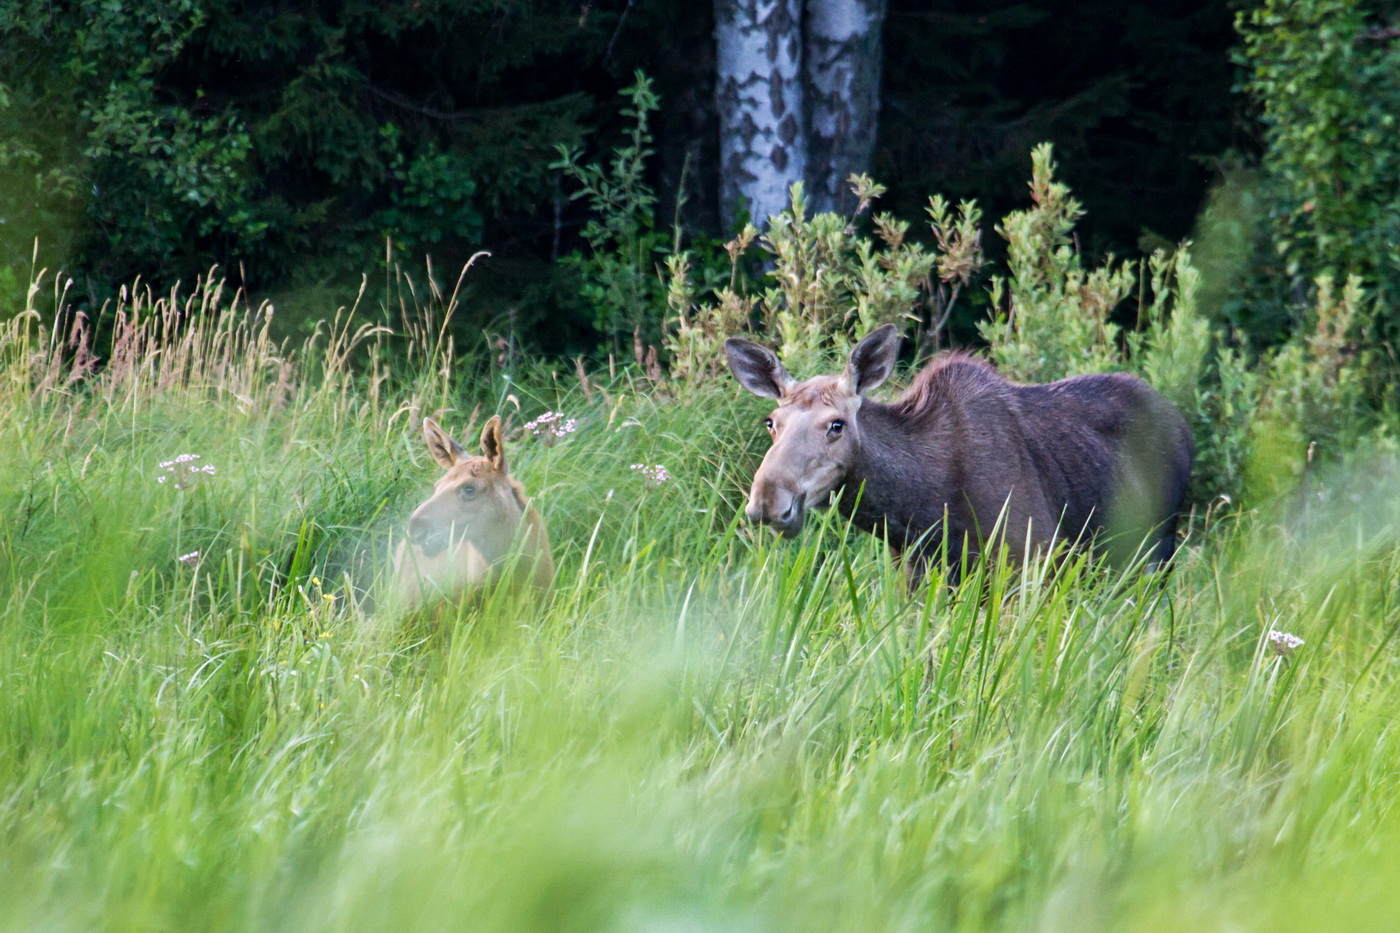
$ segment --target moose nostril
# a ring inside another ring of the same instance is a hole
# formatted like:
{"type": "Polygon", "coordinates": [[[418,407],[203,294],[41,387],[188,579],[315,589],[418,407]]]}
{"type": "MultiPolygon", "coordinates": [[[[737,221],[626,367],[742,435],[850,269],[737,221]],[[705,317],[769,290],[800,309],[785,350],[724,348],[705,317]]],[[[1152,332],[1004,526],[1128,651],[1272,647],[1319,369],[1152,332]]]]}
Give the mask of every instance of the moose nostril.
{"type": "Polygon", "coordinates": [[[785,524],[789,522],[792,519],[794,511],[794,505],[790,504],[780,517],[780,521],[785,524]]]}

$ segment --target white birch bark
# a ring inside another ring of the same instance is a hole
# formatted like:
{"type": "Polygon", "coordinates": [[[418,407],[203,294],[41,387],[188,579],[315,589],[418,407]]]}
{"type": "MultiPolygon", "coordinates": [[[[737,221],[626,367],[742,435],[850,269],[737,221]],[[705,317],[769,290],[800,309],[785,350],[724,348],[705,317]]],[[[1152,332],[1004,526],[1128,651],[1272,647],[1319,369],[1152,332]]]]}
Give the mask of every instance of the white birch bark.
{"type": "Polygon", "coordinates": [[[762,228],[769,217],[787,207],[789,186],[803,179],[806,165],[806,135],[802,80],[801,0],[715,0],[718,74],[716,92],[720,126],[720,214],[726,226],[733,226],[741,206],[747,206],[753,224],[762,228]]]}
{"type": "Polygon", "coordinates": [[[847,214],[856,204],[845,179],[853,172],[868,172],[875,142],[879,103],[883,24],[888,0],[808,0],[805,25],[805,83],[808,96],[808,162],[806,187],[814,211],[839,211],[847,214]]]}

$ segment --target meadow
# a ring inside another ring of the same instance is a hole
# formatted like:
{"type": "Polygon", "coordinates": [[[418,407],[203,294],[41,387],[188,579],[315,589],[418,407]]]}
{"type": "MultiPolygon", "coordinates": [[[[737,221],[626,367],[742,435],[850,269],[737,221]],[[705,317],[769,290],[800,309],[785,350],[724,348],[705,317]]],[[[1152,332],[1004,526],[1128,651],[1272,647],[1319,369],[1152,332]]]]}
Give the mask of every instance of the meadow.
{"type": "Polygon", "coordinates": [[[764,445],[763,406],[725,376],[678,391],[631,364],[589,368],[461,352],[445,335],[452,295],[401,281],[395,327],[366,326],[352,307],[295,348],[272,340],[266,309],[245,307],[211,280],[169,296],[130,291],[104,321],[48,320],[32,309],[0,327],[0,929],[203,930],[1244,930],[1389,929],[1400,912],[1400,737],[1393,726],[1400,703],[1400,481],[1382,443],[1364,444],[1290,495],[1243,510],[1221,499],[1198,507],[1170,576],[1110,572],[1087,558],[977,567],[956,590],[935,579],[911,592],[883,549],[830,514],[789,543],[742,525],[743,491],[764,445]],[[372,597],[393,537],[438,474],[417,429],[430,414],[469,446],[491,413],[508,419],[510,463],[548,519],[560,575],[548,600],[491,590],[434,619],[379,628],[372,597]],[[575,422],[559,437],[523,429],[548,410],[575,422]],[[1274,630],[1303,640],[1293,649],[1269,639],[1274,630]]]}

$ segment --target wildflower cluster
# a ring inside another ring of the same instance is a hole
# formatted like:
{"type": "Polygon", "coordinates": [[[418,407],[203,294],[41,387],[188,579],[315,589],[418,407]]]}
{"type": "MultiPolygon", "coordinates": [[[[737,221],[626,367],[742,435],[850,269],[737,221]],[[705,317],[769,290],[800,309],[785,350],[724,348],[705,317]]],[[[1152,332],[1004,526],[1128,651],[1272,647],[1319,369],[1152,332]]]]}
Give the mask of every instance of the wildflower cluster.
{"type": "Polygon", "coordinates": [[[557,438],[561,438],[575,431],[577,426],[576,419],[570,418],[566,419],[562,412],[547,411],[536,419],[526,423],[523,428],[536,436],[543,436],[547,442],[557,438]]]}
{"type": "Polygon", "coordinates": [[[1289,633],[1276,630],[1270,630],[1267,636],[1270,647],[1276,655],[1283,657],[1290,657],[1294,651],[1305,643],[1303,639],[1289,633]]]}
{"type": "Polygon", "coordinates": [[[672,477],[663,465],[648,465],[640,463],[633,463],[629,469],[640,473],[649,486],[659,486],[669,481],[672,477]]]}
{"type": "Polygon", "coordinates": [[[175,489],[183,489],[193,485],[197,481],[207,475],[214,475],[217,471],[212,464],[199,464],[195,462],[203,459],[197,454],[182,454],[173,459],[161,462],[158,468],[161,472],[157,474],[156,481],[162,485],[172,480],[175,489]]]}
{"type": "MultiPolygon", "coordinates": [[[[311,576],[310,581],[320,599],[327,603],[334,603],[338,597],[332,593],[326,593],[323,589],[323,585],[321,579],[317,576],[311,576]]],[[[314,611],[316,607],[316,603],[314,599],[308,595],[305,589],[299,585],[298,590],[306,602],[308,607],[314,611]]]]}
{"type": "Polygon", "coordinates": [[[177,561],[192,569],[196,568],[199,562],[201,555],[200,550],[196,550],[177,557],[177,561]]]}

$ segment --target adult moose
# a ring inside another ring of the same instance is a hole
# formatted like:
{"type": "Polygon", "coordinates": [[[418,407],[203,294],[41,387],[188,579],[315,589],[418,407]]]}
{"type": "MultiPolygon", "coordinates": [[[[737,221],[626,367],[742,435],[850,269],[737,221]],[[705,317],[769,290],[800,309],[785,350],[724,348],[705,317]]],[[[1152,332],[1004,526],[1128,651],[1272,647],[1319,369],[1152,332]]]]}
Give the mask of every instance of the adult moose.
{"type": "Polygon", "coordinates": [[[436,483],[433,495],[416,508],[409,520],[407,539],[400,544],[396,557],[395,579],[402,608],[410,609],[433,597],[450,599],[469,587],[497,579],[509,570],[515,583],[547,589],[553,582],[554,566],[547,531],[541,514],[529,504],[522,485],[508,473],[500,417],[489,418],[481,436],[483,456],[472,456],[429,417],[423,420],[423,436],[432,454],[446,472],[436,483]]]}
{"type": "Polygon", "coordinates": [[[1148,546],[1150,565],[1164,564],[1174,553],[1176,524],[1192,460],[1192,436],[1184,419],[1170,402],[1132,375],[1117,373],[1079,376],[1044,385],[1018,385],[1003,378],[987,363],[962,353],[947,353],[932,360],[897,399],[887,405],[865,397],[889,377],[897,359],[899,334],[892,324],[874,330],[852,350],[844,374],[795,381],[768,348],[738,337],[726,340],[726,352],[733,375],[750,392],[779,402],[765,422],[773,441],[755,476],[746,513],[751,521],[766,523],[788,537],[800,532],[807,508],[820,506],[841,489],[838,507],[860,527],[885,538],[915,581],[942,546],[952,580],[964,562],[990,544],[1004,542],[1014,560],[1059,541],[1096,542],[1121,562],[1148,546]]]}

